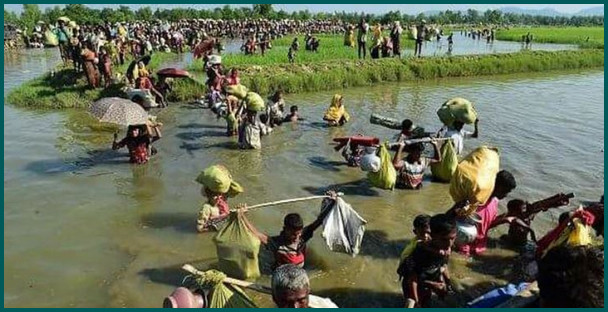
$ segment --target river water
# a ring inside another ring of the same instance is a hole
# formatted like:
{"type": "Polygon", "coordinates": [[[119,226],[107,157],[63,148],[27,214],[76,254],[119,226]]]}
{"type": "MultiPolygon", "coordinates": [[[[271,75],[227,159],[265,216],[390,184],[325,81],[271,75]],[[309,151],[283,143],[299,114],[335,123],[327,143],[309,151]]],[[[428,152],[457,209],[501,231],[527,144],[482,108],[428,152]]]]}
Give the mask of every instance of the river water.
{"type": "MultiPolygon", "coordinates": [[[[246,190],[230,204],[244,203],[253,204],[320,193],[332,187],[345,193],[345,199],[369,222],[361,253],[357,258],[329,252],[318,232],[312,240],[309,262],[313,293],[331,298],[342,307],[399,307],[401,293],[395,272],[401,248],[412,238],[411,223],[416,214],[444,212],[451,204],[446,185],[427,182],[422,191],[385,191],[368,188],[363,171],[342,166],[340,157],[329,144],[333,137],[361,133],[389,139],[395,132],[368,123],[372,111],[400,119],[408,117],[430,130],[440,126],[434,111],[447,99],[458,96],[473,100],[480,115],[481,139],[466,141],[467,150],[486,143],[501,148],[501,167],[514,173],[519,186],[509,198],[535,200],[561,192],[576,192],[578,201],[596,200],[603,194],[604,71],[577,72],[456,79],[383,85],[344,90],[346,106],[353,119],[345,128],[322,128],[320,120],[333,92],[320,92],[287,96],[287,105],[298,105],[307,121],[297,125],[285,125],[263,139],[263,151],[236,151],[233,140],[224,137],[224,123],[215,119],[208,111],[177,104],[157,114],[165,124],[164,138],[156,144],[160,153],[145,166],[129,166],[125,153],[110,152],[111,132],[94,132],[82,124],[87,113],[76,111],[27,111],[4,104],[4,307],[160,307],[162,300],[184,277],[178,267],[189,262],[203,269],[215,266],[216,254],[211,234],[195,234],[194,221],[202,198],[194,178],[206,166],[218,163],[226,165],[246,190]]],[[[494,242],[487,254],[470,262],[454,255],[451,268],[464,293],[450,303],[463,304],[470,296],[510,278],[514,253],[494,242]]],[[[20,84],[57,65],[55,52],[26,51],[24,57],[5,58],[5,93],[20,84]]],[[[319,202],[263,209],[249,214],[260,230],[278,234],[284,214],[298,211],[308,223],[318,214],[319,202]]],[[[541,236],[554,225],[561,210],[539,216],[533,226],[541,236]]],[[[263,306],[272,306],[268,297],[252,294],[263,306]]],[[[498,238],[504,229],[493,231],[492,238],[498,238]]],[[[266,275],[259,282],[269,284],[266,275]]]]}

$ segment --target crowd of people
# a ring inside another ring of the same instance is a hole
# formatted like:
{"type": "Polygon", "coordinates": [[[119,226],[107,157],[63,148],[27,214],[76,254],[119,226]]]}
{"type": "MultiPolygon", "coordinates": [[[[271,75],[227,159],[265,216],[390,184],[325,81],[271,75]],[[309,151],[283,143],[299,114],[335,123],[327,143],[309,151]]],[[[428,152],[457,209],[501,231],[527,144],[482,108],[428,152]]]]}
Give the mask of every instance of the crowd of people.
{"type": "MultiPolygon", "coordinates": [[[[513,199],[507,203],[507,213],[499,214],[499,204],[518,186],[515,177],[509,171],[503,170],[495,174],[493,188],[488,200],[474,207],[474,214],[463,218],[463,211],[471,208],[469,201],[458,202],[444,213],[433,216],[421,215],[415,218],[413,228],[416,238],[403,251],[397,272],[400,277],[406,305],[412,307],[427,307],[433,294],[442,298],[453,291],[448,266],[449,257],[454,251],[469,257],[482,255],[486,251],[490,230],[505,224],[509,226],[508,234],[503,239],[505,243],[523,249],[531,244],[535,246],[538,256],[533,260],[538,261],[542,273],[534,275],[547,293],[552,286],[540,283],[543,274],[552,275],[542,265],[548,266],[545,258],[553,255],[553,249],[560,250],[563,257],[573,256],[574,250],[595,250],[586,242],[584,247],[574,247],[559,239],[565,229],[573,230],[579,222],[595,229],[598,236],[603,236],[603,199],[599,202],[562,215],[556,228],[559,234],[549,233],[540,239],[531,226],[536,216],[551,209],[568,205],[573,195],[560,193],[546,199],[531,203],[521,199],[513,199]],[[457,239],[464,231],[461,227],[463,222],[472,222],[475,233],[467,240],[457,239]]],[[[285,122],[296,122],[303,119],[298,115],[298,107],[292,106],[290,115],[285,115],[284,110],[287,104],[280,91],[274,92],[269,98],[264,109],[257,108],[256,97],[251,97],[251,91],[239,96],[237,89],[242,87],[236,69],[224,70],[220,64],[210,64],[208,86],[217,95],[216,112],[220,117],[220,104],[226,101],[227,134],[238,136],[239,147],[245,149],[258,149],[262,147],[261,136],[270,134],[273,128],[285,122]]],[[[396,172],[396,188],[408,190],[420,189],[428,168],[433,164],[442,163],[442,146],[449,143],[456,155],[463,155],[466,140],[480,137],[479,118],[475,118],[472,131],[465,130],[465,122],[455,121],[432,134],[419,131],[412,120],[404,120],[396,142],[392,146],[396,151],[390,163],[396,172]],[[425,141],[431,144],[430,158],[423,156],[425,141]]],[[[302,267],[306,260],[306,244],[313,236],[314,232],[322,223],[328,211],[324,208],[317,219],[306,227],[300,215],[295,213],[285,215],[282,232],[277,236],[272,237],[262,233],[242,215],[247,227],[274,256],[273,268],[277,268],[278,279],[284,284],[284,270],[296,275],[299,287],[278,291],[272,296],[279,307],[306,307],[306,300],[309,289],[302,267]]],[[[228,193],[215,193],[203,187],[203,192],[208,200],[199,214],[197,230],[203,232],[215,229],[231,214],[227,203],[228,193]]],[[[378,146],[359,144],[348,140],[343,153],[346,162],[353,167],[379,167],[378,146]],[[377,163],[368,163],[363,159],[370,154],[375,158],[377,163]]],[[[328,127],[341,127],[348,123],[350,117],[342,95],[335,94],[323,118],[328,127]]],[[[542,306],[551,306],[556,302],[543,297],[542,306]]],[[[240,215],[248,209],[244,206],[237,209],[240,215]]],[[[586,301],[585,305],[599,303],[595,297],[596,302],[586,301]]]]}
{"type": "MultiPolygon", "coordinates": [[[[241,21],[193,20],[170,23],[161,21],[78,26],[68,20],[60,19],[55,26],[39,24],[33,33],[53,32],[65,64],[72,64],[77,71],[83,71],[91,88],[107,87],[117,80],[113,67],[133,59],[134,63],[125,75],[125,83],[137,89],[149,90],[159,103],[166,105],[166,94],[172,90],[166,80],[154,82],[142,58],[159,51],[173,51],[179,54],[191,49],[203,59],[207,77],[205,103],[217,117],[226,120],[226,136],[236,137],[240,149],[262,149],[262,138],[285,123],[296,123],[304,120],[297,105],[287,106],[282,90],[274,90],[266,99],[241,84],[238,69],[224,69],[219,55],[213,54],[214,50],[221,52],[220,38],[241,38],[244,42],[241,50],[246,54],[263,53],[272,47],[272,40],[290,34],[305,34],[305,49],[315,53],[322,42],[312,34],[325,33],[344,33],[345,45],[354,47],[356,42],[359,58],[366,58],[369,49],[371,58],[401,56],[401,38],[404,30],[398,21],[384,28],[389,30],[389,36],[383,37],[383,25],[371,27],[363,18],[356,26],[334,21],[290,21],[247,20],[241,21]]],[[[573,195],[560,193],[547,199],[531,203],[521,199],[508,201],[506,213],[499,214],[499,204],[518,186],[514,176],[504,169],[493,175],[494,184],[488,200],[473,207],[468,200],[458,202],[441,214],[416,216],[413,223],[414,240],[403,250],[397,271],[401,284],[405,305],[409,307],[427,307],[433,295],[443,298],[453,291],[448,265],[451,254],[457,252],[465,256],[477,256],[486,252],[489,230],[505,224],[510,227],[505,240],[516,246],[535,245],[539,270],[535,275],[540,289],[541,307],[603,307],[603,259],[603,254],[589,242],[573,244],[562,234],[582,231],[580,226],[594,228],[598,237],[603,235],[603,200],[562,215],[555,229],[539,239],[532,226],[535,216],[550,209],[568,205],[573,195]],[[469,240],[460,239],[465,223],[472,224],[475,232],[469,240]],[[573,272],[571,276],[559,272],[573,272]]],[[[393,157],[383,158],[381,153],[388,153],[383,145],[356,143],[357,138],[347,139],[342,155],[349,166],[376,173],[382,165],[395,171],[394,184],[397,189],[416,190],[421,188],[428,168],[443,161],[442,148],[448,143],[458,157],[464,152],[466,140],[480,137],[479,118],[470,121],[475,131],[465,131],[466,122],[458,120],[445,124],[438,132],[430,134],[418,131],[412,120],[404,120],[392,148],[395,152],[393,157]],[[425,153],[427,142],[431,146],[429,158],[425,153]]],[[[337,192],[329,192],[317,219],[306,227],[300,214],[292,213],[285,216],[282,231],[276,236],[268,236],[257,229],[243,214],[248,207],[239,205],[238,212],[249,230],[273,255],[272,297],[278,307],[307,308],[310,285],[303,267],[306,261],[306,245],[329,212],[328,208],[338,197],[337,192]]],[[[221,192],[202,185],[201,194],[207,198],[198,215],[196,227],[199,232],[218,230],[231,213],[227,199],[243,189],[229,178],[227,185],[221,192]]],[[[157,151],[151,144],[161,138],[161,125],[152,119],[149,124],[129,127],[125,138],[119,141],[115,134],[112,150],[127,147],[131,164],[145,164],[157,151]]],[[[343,95],[335,94],[323,118],[328,127],[343,127],[350,119],[343,95]]],[[[430,27],[423,20],[411,30],[416,42],[415,55],[421,57],[423,41],[434,35],[440,41],[442,34],[440,30],[430,27]]],[[[492,29],[484,32],[472,31],[466,34],[474,39],[483,37],[492,42],[495,36],[492,29]]],[[[288,57],[292,63],[299,48],[297,37],[290,46],[288,57]]],[[[135,103],[147,108],[142,97],[131,98],[135,103]]],[[[37,39],[30,39],[28,45],[33,46],[37,39]]],[[[447,38],[451,49],[452,35],[447,38]]]]}

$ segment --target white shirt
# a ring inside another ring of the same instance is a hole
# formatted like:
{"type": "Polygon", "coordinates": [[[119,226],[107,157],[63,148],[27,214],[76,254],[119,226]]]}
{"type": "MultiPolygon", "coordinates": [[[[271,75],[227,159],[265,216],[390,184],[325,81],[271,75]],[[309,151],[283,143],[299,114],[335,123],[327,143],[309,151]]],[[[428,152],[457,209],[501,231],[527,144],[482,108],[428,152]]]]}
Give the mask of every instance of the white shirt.
{"type": "Polygon", "coordinates": [[[451,140],[455,149],[456,154],[459,155],[461,154],[464,148],[464,138],[471,138],[473,134],[472,132],[466,131],[463,129],[459,131],[454,129],[445,128],[441,130],[441,137],[446,138],[451,138],[451,140]]]}

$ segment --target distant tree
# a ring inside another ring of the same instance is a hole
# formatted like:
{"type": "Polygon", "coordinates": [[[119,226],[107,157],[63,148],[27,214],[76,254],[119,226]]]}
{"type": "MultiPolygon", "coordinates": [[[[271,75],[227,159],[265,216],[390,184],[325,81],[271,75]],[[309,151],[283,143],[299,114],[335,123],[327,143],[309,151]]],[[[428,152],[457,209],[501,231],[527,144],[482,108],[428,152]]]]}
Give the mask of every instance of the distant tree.
{"type": "Polygon", "coordinates": [[[31,33],[33,28],[38,21],[42,20],[42,12],[37,4],[23,4],[23,10],[21,14],[20,22],[20,26],[27,27],[28,33],[31,33]]]}
{"type": "Polygon", "coordinates": [[[265,18],[268,18],[274,10],[272,4],[254,4],[253,7],[253,13],[265,18]]]}
{"type": "Polygon", "coordinates": [[[60,6],[55,6],[51,8],[46,8],[43,16],[44,16],[43,20],[50,24],[54,24],[57,20],[60,17],[64,15],[64,13],[60,6]]]}
{"type": "Polygon", "coordinates": [[[134,13],[129,6],[124,5],[120,5],[118,9],[118,12],[122,13],[122,15],[124,19],[126,22],[131,22],[136,20],[135,15],[134,13]]]}
{"type": "Polygon", "coordinates": [[[479,13],[477,10],[469,9],[467,11],[467,16],[466,18],[468,23],[477,23],[479,20],[479,13]]]}
{"type": "Polygon", "coordinates": [[[146,6],[139,9],[135,12],[136,19],[140,20],[149,21],[153,19],[154,17],[154,15],[152,10],[150,7],[146,6]]]}
{"type": "Polygon", "coordinates": [[[19,24],[19,18],[15,12],[10,12],[5,9],[4,12],[4,22],[10,24],[15,25],[19,24]]]}

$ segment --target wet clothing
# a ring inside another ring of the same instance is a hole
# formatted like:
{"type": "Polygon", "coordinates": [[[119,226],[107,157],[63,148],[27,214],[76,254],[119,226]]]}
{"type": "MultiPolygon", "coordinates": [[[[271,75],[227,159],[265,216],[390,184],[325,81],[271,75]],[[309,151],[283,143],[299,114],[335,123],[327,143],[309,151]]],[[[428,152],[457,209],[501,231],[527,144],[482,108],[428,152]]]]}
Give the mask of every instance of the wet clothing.
{"type": "Polygon", "coordinates": [[[426,170],[430,164],[430,159],[425,157],[421,157],[419,162],[414,163],[410,163],[406,160],[402,160],[397,167],[401,168],[398,170],[397,184],[397,188],[412,189],[417,189],[421,187],[424,176],[426,170]]]}
{"type": "Polygon", "coordinates": [[[415,298],[414,294],[414,290],[409,288],[409,280],[412,276],[416,278],[418,285],[419,291],[425,289],[430,290],[423,281],[443,282],[442,272],[447,268],[448,260],[448,256],[443,256],[427,247],[422,243],[416,245],[416,247],[411,254],[402,261],[397,272],[402,279],[402,288],[404,296],[411,299],[415,298]]]}
{"type": "Polygon", "coordinates": [[[400,256],[400,260],[402,261],[404,260],[411,255],[416,248],[419,242],[421,242],[417,239],[414,239],[410,241],[410,242],[403,250],[400,256]]]}
{"type": "Polygon", "coordinates": [[[349,167],[360,167],[362,157],[364,156],[364,148],[360,146],[358,146],[353,150],[350,146],[346,146],[344,149],[342,154],[345,159],[346,160],[349,167]]]}
{"type": "Polygon", "coordinates": [[[496,218],[498,214],[498,209],[499,199],[493,196],[485,205],[481,206],[477,209],[477,213],[481,218],[481,223],[477,225],[477,231],[478,233],[476,238],[472,243],[465,245],[459,247],[459,252],[467,256],[471,254],[479,255],[485,251],[488,238],[488,232],[492,224],[496,218]]]}
{"type": "Polygon", "coordinates": [[[253,123],[246,121],[240,126],[238,130],[239,139],[238,140],[240,149],[261,149],[261,135],[265,135],[269,134],[271,130],[266,126],[257,120],[253,123]]]}
{"type": "Polygon", "coordinates": [[[126,146],[129,150],[130,162],[136,164],[144,164],[149,160],[149,156],[148,149],[150,145],[150,138],[147,136],[140,136],[136,137],[127,137],[116,144],[116,150],[126,146]]]}
{"type": "Polygon", "coordinates": [[[472,132],[466,131],[463,128],[459,131],[455,129],[443,128],[440,132],[439,136],[443,138],[451,138],[451,140],[455,149],[456,154],[459,155],[461,154],[464,148],[464,138],[472,138],[473,134],[472,132]]]}
{"type": "Polygon", "coordinates": [[[153,85],[151,81],[148,77],[141,77],[137,79],[137,85],[138,89],[149,90],[153,89],[154,86],[153,85]]]}
{"type": "Polygon", "coordinates": [[[304,228],[300,239],[290,244],[285,240],[283,231],[277,236],[269,238],[266,248],[271,252],[272,252],[275,258],[275,262],[272,268],[275,268],[285,264],[293,264],[303,268],[306,255],[306,244],[313,236],[313,230],[308,226],[304,228]]]}
{"type": "Polygon", "coordinates": [[[200,232],[210,230],[218,230],[219,224],[221,224],[224,219],[211,220],[211,218],[222,216],[228,216],[230,212],[229,207],[224,197],[221,194],[216,200],[215,205],[212,205],[207,202],[202,205],[201,209],[198,214],[197,223],[197,228],[200,232]]]}

